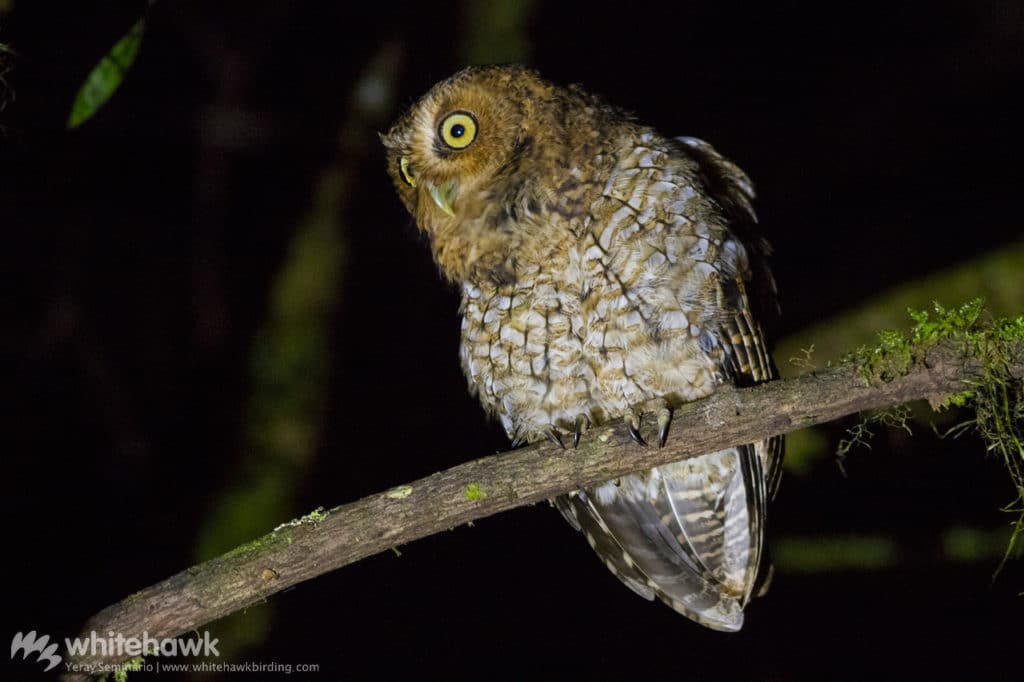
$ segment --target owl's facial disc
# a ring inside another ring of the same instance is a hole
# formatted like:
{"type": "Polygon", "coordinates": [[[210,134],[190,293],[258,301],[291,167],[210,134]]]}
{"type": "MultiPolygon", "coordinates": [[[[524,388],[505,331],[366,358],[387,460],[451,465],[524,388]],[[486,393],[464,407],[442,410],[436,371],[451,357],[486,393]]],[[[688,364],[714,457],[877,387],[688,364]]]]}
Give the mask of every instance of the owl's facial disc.
{"type": "Polygon", "coordinates": [[[425,231],[449,230],[465,221],[471,221],[486,212],[495,175],[517,150],[517,137],[522,134],[523,111],[515,98],[509,96],[510,84],[500,70],[469,69],[435,86],[414,105],[382,138],[389,153],[389,172],[406,207],[425,231]]]}

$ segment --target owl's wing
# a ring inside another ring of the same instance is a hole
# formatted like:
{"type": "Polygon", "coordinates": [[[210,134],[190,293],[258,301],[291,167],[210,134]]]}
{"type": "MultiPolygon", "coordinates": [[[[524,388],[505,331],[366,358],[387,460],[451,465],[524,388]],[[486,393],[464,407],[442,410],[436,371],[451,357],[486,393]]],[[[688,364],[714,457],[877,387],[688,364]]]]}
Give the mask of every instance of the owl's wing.
{"type": "MultiPolygon", "coordinates": [[[[775,378],[777,371],[768,352],[762,328],[753,317],[744,279],[740,273],[736,278],[734,297],[738,304],[733,318],[723,323],[714,338],[723,356],[720,370],[724,378],[738,386],[748,386],[775,378]]],[[[774,498],[780,484],[784,451],[784,438],[775,437],[758,444],[766,481],[766,495],[769,500],[774,498]]]]}
{"type": "MultiPolygon", "coordinates": [[[[722,208],[729,221],[730,229],[739,243],[739,247],[727,241],[723,248],[732,248],[737,254],[731,261],[737,263],[736,272],[730,273],[732,282],[725,282],[727,301],[735,316],[721,327],[719,342],[725,354],[725,366],[729,380],[738,385],[745,386],[774,378],[778,374],[767,348],[763,325],[773,325],[779,315],[777,284],[766,262],[772,250],[768,242],[753,233],[757,218],[752,206],[755,193],[751,180],[737,165],[717,152],[710,144],[694,137],[677,137],[676,141],[682,145],[680,150],[698,162],[704,187],[722,208]]],[[[784,438],[772,438],[764,444],[762,456],[767,484],[768,498],[772,499],[777,492],[781,477],[784,448],[784,438]]]]}
{"type": "MultiPolygon", "coordinates": [[[[748,285],[752,298],[746,305],[733,301],[736,310],[750,315],[751,329],[760,330],[761,325],[773,326],[780,314],[777,285],[767,263],[772,251],[770,244],[756,234],[757,217],[752,205],[755,195],[752,181],[737,165],[720,154],[709,144],[697,138],[689,137],[679,137],[674,140],[680,144],[679,151],[695,160],[699,165],[702,183],[708,193],[721,207],[729,222],[730,230],[741,242],[748,257],[745,264],[745,271],[737,273],[748,285]]],[[[765,367],[775,374],[770,357],[765,353],[765,367]]],[[[763,335],[754,341],[764,347],[763,335]]]]}
{"type": "Polygon", "coordinates": [[[760,515],[751,512],[751,491],[758,489],[754,481],[760,477],[759,459],[749,445],[669,465],[557,499],[557,505],[577,525],[611,572],[637,593],[649,599],[657,597],[688,618],[716,630],[735,631],[742,627],[744,609],[756,576],[757,556],[760,552],[760,515]]]}
{"type": "MultiPolygon", "coordinates": [[[[566,517],[586,534],[588,540],[613,573],[636,592],[650,599],[657,596],[682,614],[713,629],[736,632],[743,624],[743,609],[755,589],[762,556],[767,500],[778,484],[782,458],[782,439],[774,438],[759,443],[733,448],[678,462],[559,498],[558,505],[566,517]]],[[[718,359],[720,380],[740,385],[750,385],[776,376],[757,315],[774,315],[775,285],[764,261],[768,244],[751,239],[749,227],[756,221],[751,204],[754,188],[740,169],[698,139],[681,138],[681,151],[699,162],[702,186],[720,207],[732,234],[721,244],[720,277],[722,311],[702,339],[702,349],[718,359]],[[752,306],[747,285],[762,297],[752,306]]]]}
{"type": "MultiPolygon", "coordinates": [[[[637,593],[649,599],[656,597],[692,620],[716,630],[737,631],[743,624],[743,611],[757,584],[762,557],[767,498],[780,470],[782,438],[774,438],[759,443],[732,448],[667,465],[558,498],[555,503],[570,522],[585,534],[592,548],[602,557],[610,571],[637,593]]],[[[727,325],[717,335],[723,347],[723,376],[759,380],[770,377],[770,365],[755,339],[759,335],[741,332],[742,318],[727,325]]]]}

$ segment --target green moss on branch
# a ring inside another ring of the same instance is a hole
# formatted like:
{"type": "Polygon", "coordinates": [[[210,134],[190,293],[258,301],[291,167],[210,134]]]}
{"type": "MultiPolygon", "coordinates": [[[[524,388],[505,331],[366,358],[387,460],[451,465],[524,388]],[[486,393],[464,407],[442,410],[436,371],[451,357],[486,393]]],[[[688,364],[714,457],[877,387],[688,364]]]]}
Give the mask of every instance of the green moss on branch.
{"type": "MultiPolygon", "coordinates": [[[[964,382],[964,390],[932,401],[935,408],[954,406],[970,409],[974,416],[950,431],[954,436],[972,429],[983,437],[987,450],[1002,458],[1017,492],[1017,497],[1005,507],[1017,515],[1012,536],[1004,561],[1013,554],[1024,530],[1024,381],[1011,371],[1014,364],[1019,365],[1024,349],[1024,316],[986,320],[983,300],[974,299],[956,308],[947,309],[935,302],[933,312],[909,309],[909,314],[914,323],[908,333],[892,330],[880,332],[878,345],[872,348],[862,347],[848,358],[858,363],[860,376],[868,383],[887,382],[906,375],[914,368],[926,362],[929,352],[942,343],[952,343],[959,348],[965,361],[978,360],[984,369],[980,378],[964,382]]],[[[863,443],[865,434],[870,437],[870,418],[851,431],[851,437],[840,444],[840,454],[845,454],[854,444],[863,443]]]]}

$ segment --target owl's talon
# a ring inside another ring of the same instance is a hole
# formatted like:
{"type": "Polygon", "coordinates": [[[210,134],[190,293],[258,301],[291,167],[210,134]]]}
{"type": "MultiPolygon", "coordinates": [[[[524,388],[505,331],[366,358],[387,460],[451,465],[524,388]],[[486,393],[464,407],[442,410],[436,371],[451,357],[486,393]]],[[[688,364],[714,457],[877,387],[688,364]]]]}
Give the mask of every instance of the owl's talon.
{"type": "Polygon", "coordinates": [[[639,430],[640,422],[640,413],[634,412],[625,417],[625,419],[629,434],[633,441],[642,446],[647,446],[646,442],[641,435],[639,430]]]}
{"type": "Polygon", "coordinates": [[[573,436],[573,448],[577,449],[582,434],[589,425],[589,420],[585,415],[579,414],[575,420],[575,426],[573,436]]]}
{"type": "Polygon", "coordinates": [[[564,450],[565,447],[559,435],[553,428],[549,427],[544,431],[544,435],[546,436],[548,440],[555,444],[564,450]]]}
{"type": "Polygon", "coordinates": [[[659,443],[659,447],[664,447],[667,439],[669,428],[672,418],[672,412],[670,408],[666,406],[662,406],[657,412],[657,416],[659,443]]]}

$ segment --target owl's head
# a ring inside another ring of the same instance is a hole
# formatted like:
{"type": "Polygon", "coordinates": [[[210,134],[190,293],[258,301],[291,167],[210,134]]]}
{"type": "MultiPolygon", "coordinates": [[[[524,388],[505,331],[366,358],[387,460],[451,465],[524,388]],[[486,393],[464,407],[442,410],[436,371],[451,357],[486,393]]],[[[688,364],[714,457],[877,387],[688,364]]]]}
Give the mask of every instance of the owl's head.
{"type": "Polygon", "coordinates": [[[551,98],[554,88],[530,70],[520,66],[470,67],[437,84],[412,107],[381,139],[387,151],[388,170],[402,200],[421,228],[432,234],[454,224],[480,219],[497,198],[503,180],[522,170],[517,164],[532,144],[545,108],[543,103],[551,98]]]}

